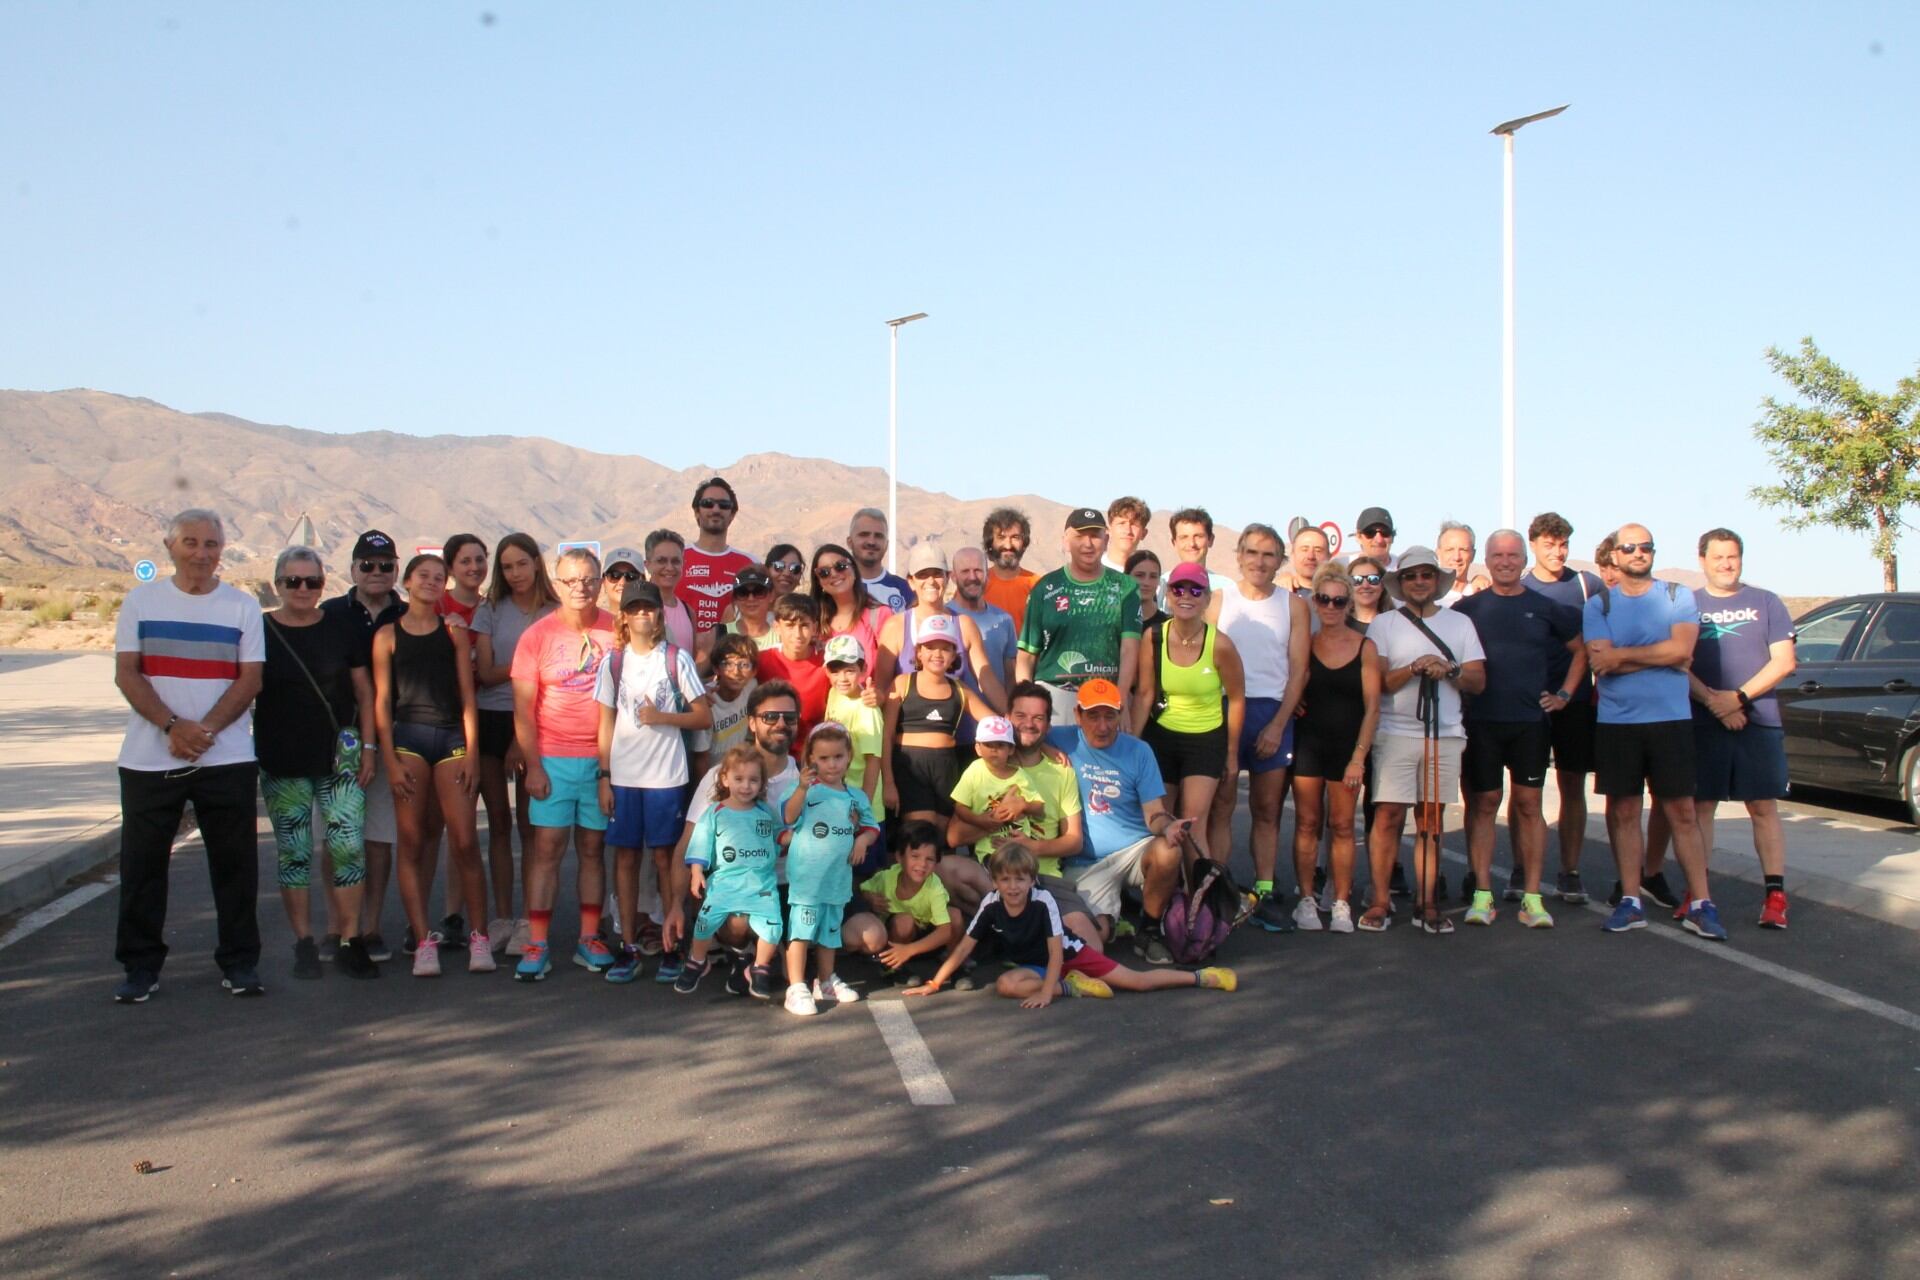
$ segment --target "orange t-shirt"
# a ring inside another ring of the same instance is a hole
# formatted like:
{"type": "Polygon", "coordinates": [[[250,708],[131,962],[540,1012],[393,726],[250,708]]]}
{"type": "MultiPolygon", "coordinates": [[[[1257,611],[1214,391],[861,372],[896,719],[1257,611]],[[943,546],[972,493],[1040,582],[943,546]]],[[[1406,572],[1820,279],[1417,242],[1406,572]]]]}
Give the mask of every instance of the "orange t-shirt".
{"type": "Polygon", "coordinates": [[[997,570],[989,568],[984,596],[989,603],[1007,612],[1013,620],[1017,632],[1023,622],[1027,599],[1039,575],[1023,569],[1010,579],[999,577],[997,570]]]}

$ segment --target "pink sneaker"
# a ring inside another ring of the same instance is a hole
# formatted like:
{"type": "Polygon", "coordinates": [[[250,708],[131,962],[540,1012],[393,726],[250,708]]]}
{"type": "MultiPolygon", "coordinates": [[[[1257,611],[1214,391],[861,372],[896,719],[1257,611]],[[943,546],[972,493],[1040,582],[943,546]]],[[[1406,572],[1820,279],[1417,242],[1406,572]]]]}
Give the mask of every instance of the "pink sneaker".
{"type": "Polygon", "coordinates": [[[417,942],[412,970],[412,975],[416,977],[441,977],[441,968],[438,955],[439,938],[437,934],[430,933],[427,937],[417,942]]]}
{"type": "Polygon", "coordinates": [[[494,972],[497,966],[493,956],[491,943],[489,935],[477,932],[470,933],[468,945],[469,958],[468,971],[472,973],[487,973],[494,972]]]}

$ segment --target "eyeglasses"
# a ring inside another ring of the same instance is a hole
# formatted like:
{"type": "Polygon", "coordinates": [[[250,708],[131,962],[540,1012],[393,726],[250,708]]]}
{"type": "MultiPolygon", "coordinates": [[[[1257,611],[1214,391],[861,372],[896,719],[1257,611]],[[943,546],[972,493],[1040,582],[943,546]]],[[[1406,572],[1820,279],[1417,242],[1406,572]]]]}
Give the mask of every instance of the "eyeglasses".
{"type": "Polygon", "coordinates": [[[557,585],[572,591],[580,591],[589,592],[593,590],[598,580],[595,576],[587,576],[579,578],[559,578],[555,580],[557,585]]]}
{"type": "Polygon", "coordinates": [[[757,718],[764,723],[772,725],[782,724],[797,725],[800,719],[799,712],[783,712],[775,711],[757,713],[757,718]]]}
{"type": "Polygon", "coordinates": [[[1625,542],[1617,543],[1615,549],[1619,553],[1629,555],[1644,553],[1650,556],[1655,553],[1655,544],[1651,541],[1637,543],[1625,542]]]}
{"type": "Polygon", "coordinates": [[[771,590],[768,585],[744,585],[736,587],[734,593],[736,597],[745,598],[754,598],[769,595],[771,590]]]}
{"type": "Polygon", "coordinates": [[[1352,575],[1355,583],[1376,586],[1380,586],[1383,582],[1383,575],[1379,573],[1361,574],[1352,575]]]}
{"type": "Polygon", "coordinates": [[[805,567],[803,563],[796,561],[775,561],[768,564],[768,569],[784,573],[796,575],[802,573],[805,567]]]}
{"type": "Polygon", "coordinates": [[[727,499],[702,498],[696,504],[699,509],[708,510],[730,511],[735,509],[735,503],[727,499]]]}
{"type": "Polygon", "coordinates": [[[1346,595],[1333,596],[1323,593],[1315,593],[1313,598],[1318,605],[1331,608],[1345,608],[1350,602],[1350,596],[1346,595]]]}
{"type": "Polygon", "coordinates": [[[1437,570],[1422,567],[1402,570],[1399,575],[1401,581],[1420,581],[1437,579],[1438,575],[1437,570]]]}
{"type": "Polygon", "coordinates": [[[365,559],[358,561],[357,567],[362,574],[382,573],[392,573],[396,571],[398,561],[392,560],[374,560],[365,559]]]}
{"type": "Polygon", "coordinates": [[[819,565],[816,569],[816,576],[823,579],[841,574],[850,571],[852,566],[849,561],[841,559],[819,565]]]}
{"type": "Polygon", "coordinates": [[[1168,589],[1169,595],[1183,597],[1197,597],[1205,595],[1209,589],[1204,586],[1184,582],[1171,585],[1168,589]]]}
{"type": "Polygon", "coordinates": [[[716,663],[716,669],[723,671],[737,671],[752,672],[756,665],[753,661],[743,658],[729,658],[716,663]]]}
{"type": "Polygon", "coordinates": [[[320,590],[324,585],[324,577],[319,575],[309,576],[289,575],[279,579],[279,584],[283,589],[290,590],[302,589],[309,590],[320,590]]]}
{"type": "Polygon", "coordinates": [[[639,580],[642,576],[638,571],[625,567],[618,567],[607,569],[603,575],[604,580],[621,583],[639,580]]]}

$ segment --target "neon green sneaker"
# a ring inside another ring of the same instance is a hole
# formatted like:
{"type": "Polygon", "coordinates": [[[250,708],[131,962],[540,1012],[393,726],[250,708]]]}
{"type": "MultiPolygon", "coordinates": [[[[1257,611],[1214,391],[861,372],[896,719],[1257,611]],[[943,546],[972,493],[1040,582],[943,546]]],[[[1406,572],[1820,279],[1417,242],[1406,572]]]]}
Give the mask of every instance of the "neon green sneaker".
{"type": "Polygon", "coordinates": [[[1526,928],[1554,928],[1554,920],[1544,907],[1541,894],[1525,894],[1518,915],[1519,922],[1526,928]]]}
{"type": "Polygon", "coordinates": [[[1476,890],[1473,895],[1471,904],[1464,917],[1464,924],[1486,927],[1491,925],[1498,914],[1491,891],[1476,890]]]}
{"type": "Polygon", "coordinates": [[[1215,966],[1200,969],[1196,973],[1197,987],[1215,989],[1230,992],[1237,989],[1237,976],[1234,970],[1226,967],[1215,966]]]}
{"type": "Polygon", "coordinates": [[[1063,992],[1071,997],[1105,999],[1113,997],[1113,990],[1107,983],[1080,972],[1075,971],[1067,973],[1062,981],[1063,992]]]}

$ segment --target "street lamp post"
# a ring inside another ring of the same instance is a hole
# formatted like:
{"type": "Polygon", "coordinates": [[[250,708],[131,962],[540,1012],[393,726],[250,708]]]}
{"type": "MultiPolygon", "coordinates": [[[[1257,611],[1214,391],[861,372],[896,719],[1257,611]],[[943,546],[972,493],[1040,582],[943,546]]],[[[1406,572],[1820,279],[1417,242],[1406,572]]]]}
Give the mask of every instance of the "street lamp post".
{"type": "Polygon", "coordinates": [[[900,328],[909,323],[926,318],[928,313],[923,312],[891,319],[885,322],[890,329],[889,453],[888,470],[888,572],[897,572],[898,521],[897,516],[898,437],[897,387],[898,339],[900,328]]]}
{"type": "Polygon", "coordinates": [[[1494,127],[1490,133],[1502,137],[1504,165],[1503,236],[1502,445],[1502,510],[1504,528],[1517,528],[1516,487],[1515,274],[1514,224],[1515,220],[1514,134],[1525,125],[1556,116],[1565,111],[1569,103],[1553,109],[1504,122],[1494,127]]]}

